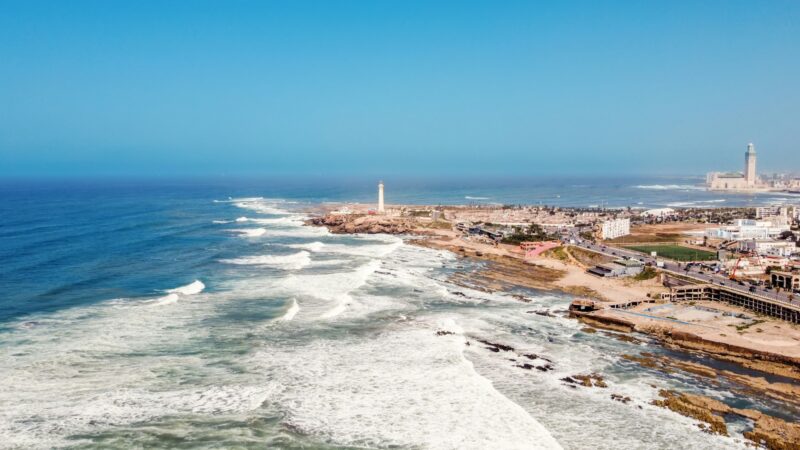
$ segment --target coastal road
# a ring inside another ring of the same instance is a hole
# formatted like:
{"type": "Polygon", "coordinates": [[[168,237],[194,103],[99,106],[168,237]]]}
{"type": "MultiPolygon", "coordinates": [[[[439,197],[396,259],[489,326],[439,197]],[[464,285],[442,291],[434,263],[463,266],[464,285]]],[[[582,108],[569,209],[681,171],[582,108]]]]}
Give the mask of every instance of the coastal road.
{"type": "Polygon", "coordinates": [[[656,258],[637,252],[590,242],[582,239],[578,236],[572,235],[565,241],[574,240],[571,244],[577,247],[607,256],[620,258],[626,257],[656,266],[658,260],[665,264],[660,269],[668,273],[693,279],[700,283],[717,284],[747,294],[755,294],[789,304],[800,306],[800,299],[790,299],[790,294],[786,292],[778,292],[774,289],[768,289],[762,286],[757,286],[755,292],[750,291],[750,285],[743,285],[722,275],[701,271],[699,266],[692,266],[687,268],[686,264],[679,263],[661,258],[656,258]]]}

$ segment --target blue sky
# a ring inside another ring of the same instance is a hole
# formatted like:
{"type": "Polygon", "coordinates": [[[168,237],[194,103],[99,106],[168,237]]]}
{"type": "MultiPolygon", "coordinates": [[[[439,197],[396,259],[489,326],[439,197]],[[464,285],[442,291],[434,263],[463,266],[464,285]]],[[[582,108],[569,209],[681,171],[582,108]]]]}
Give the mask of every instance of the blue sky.
{"type": "Polygon", "coordinates": [[[671,174],[740,169],[747,141],[755,141],[763,170],[800,169],[800,1],[533,2],[293,1],[38,2],[0,0],[0,176],[171,175],[302,173],[438,174],[442,173],[587,174],[601,173],[671,174]]]}

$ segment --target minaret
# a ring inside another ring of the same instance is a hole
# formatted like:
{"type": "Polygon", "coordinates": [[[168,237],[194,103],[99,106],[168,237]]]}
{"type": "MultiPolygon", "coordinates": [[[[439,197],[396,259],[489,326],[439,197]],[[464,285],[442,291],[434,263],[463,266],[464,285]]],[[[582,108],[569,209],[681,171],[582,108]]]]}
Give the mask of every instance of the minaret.
{"type": "Polygon", "coordinates": [[[757,177],[756,172],[756,154],[753,143],[749,143],[745,155],[745,178],[747,186],[755,186],[757,177]]]}
{"type": "Polygon", "coordinates": [[[384,186],[383,181],[380,181],[378,185],[378,213],[382,213],[381,214],[385,212],[384,201],[384,186]]]}

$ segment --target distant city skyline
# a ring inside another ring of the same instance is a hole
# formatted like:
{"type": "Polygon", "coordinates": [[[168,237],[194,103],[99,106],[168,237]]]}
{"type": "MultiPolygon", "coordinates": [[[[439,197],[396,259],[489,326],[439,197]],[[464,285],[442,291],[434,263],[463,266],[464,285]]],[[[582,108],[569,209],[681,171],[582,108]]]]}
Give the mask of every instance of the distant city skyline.
{"type": "Polygon", "coordinates": [[[800,170],[800,59],[800,3],[791,1],[757,2],[570,2],[566,4],[441,2],[129,2],[41,2],[5,2],[0,8],[0,176],[171,176],[259,174],[419,174],[603,174],[702,175],[709,170],[740,171],[743,146],[753,141],[759,153],[759,173],[800,170]]]}

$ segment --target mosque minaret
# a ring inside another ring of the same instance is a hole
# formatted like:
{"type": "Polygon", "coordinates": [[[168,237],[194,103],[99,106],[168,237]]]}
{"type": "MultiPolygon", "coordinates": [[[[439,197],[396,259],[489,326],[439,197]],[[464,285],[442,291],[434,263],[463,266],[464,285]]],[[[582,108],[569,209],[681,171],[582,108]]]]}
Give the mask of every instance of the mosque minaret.
{"type": "Polygon", "coordinates": [[[748,187],[752,187],[757,184],[756,165],[756,154],[754,146],[752,143],[749,143],[745,155],[745,175],[746,183],[748,187]]]}
{"type": "Polygon", "coordinates": [[[736,172],[728,173],[712,172],[707,174],[707,185],[710,190],[727,190],[736,191],[759,190],[768,190],[772,188],[758,177],[757,173],[756,162],[757,158],[754,143],[748,143],[745,155],[745,161],[744,172],[736,172]]]}

